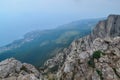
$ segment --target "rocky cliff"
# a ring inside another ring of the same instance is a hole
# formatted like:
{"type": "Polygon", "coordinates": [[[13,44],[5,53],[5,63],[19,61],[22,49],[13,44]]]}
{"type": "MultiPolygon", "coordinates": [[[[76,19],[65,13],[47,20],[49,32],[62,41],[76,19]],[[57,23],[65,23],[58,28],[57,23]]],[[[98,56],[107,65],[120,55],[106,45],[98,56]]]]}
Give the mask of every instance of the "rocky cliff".
{"type": "Polygon", "coordinates": [[[99,22],[93,30],[90,35],[84,37],[77,40],[73,41],[69,47],[63,50],[63,52],[59,53],[54,57],[53,58],[48,60],[45,64],[45,69],[42,69],[42,76],[41,74],[35,67],[29,64],[23,63],[20,62],[12,58],[8,59],[4,61],[0,62],[0,79],[3,80],[120,80],[120,15],[110,15],[106,20],[102,21],[99,22]]]}
{"type": "Polygon", "coordinates": [[[99,37],[100,38],[104,38],[113,37],[120,36],[120,15],[109,15],[107,19],[107,20],[100,21],[96,26],[93,31],[91,35],[91,36],[93,39],[94,41],[94,39],[99,37]]]}
{"type": "Polygon", "coordinates": [[[57,74],[55,78],[58,80],[120,80],[120,15],[111,15],[106,19],[108,20],[100,21],[93,30],[91,34],[87,36],[77,40],[73,42],[72,43],[69,48],[65,49],[62,53],[60,53],[55,57],[52,59],[48,60],[45,64],[47,67],[48,65],[48,71],[53,68],[57,68],[56,71],[57,72],[52,74],[57,74]]]}
{"type": "Polygon", "coordinates": [[[67,57],[63,65],[57,73],[58,80],[120,80],[120,37],[116,37],[110,40],[109,41],[104,39],[98,38],[96,38],[93,42],[93,43],[89,49],[83,44],[86,44],[86,42],[81,44],[82,45],[75,45],[73,46],[77,48],[74,48],[67,57]],[[87,48],[88,49],[85,49],[84,48],[87,48]],[[85,47],[83,48],[80,47],[85,47]]]}

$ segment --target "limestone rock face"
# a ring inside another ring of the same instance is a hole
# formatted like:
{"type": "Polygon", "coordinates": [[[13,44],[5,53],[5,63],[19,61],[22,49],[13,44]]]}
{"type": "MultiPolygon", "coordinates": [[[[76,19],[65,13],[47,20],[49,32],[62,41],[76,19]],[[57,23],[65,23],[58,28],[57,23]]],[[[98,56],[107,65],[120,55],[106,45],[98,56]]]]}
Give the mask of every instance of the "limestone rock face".
{"type": "Polygon", "coordinates": [[[13,74],[11,73],[20,72],[20,70],[22,67],[22,63],[18,61],[13,58],[9,59],[8,59],[4,61],[0,62],[0,77],[3,78],[4,78],[10,75],[11,76],[15,75],[17,74],[13,74]]]}
{"type": "Polygon", "coordinates": [[[57,76],[56,79],[57,80],[120,80],[120,15],[109,15],[107,19],[99,22],[93,30],[90,35],[84,37],[77,40],[73,41],[69,47],[62,52],[57,55],[52,59],[48,60],[49,62],[48,61],[45,65],[53,67],[57,65],[58,67],[59,65],[58,69],[55,74],[57,76]]]}
{"type": "Polygon", "coordinates": [[[21,62],[13,58],[9,58],[11,59],[7,59],[1,62],[0,63],[0,80],[40,80],[41,76],[42,77],[38,70],[33,66],[29,64],[25,63],[21,63],[21,62]]]}
{"type": "Polygon", "coordinates": [[[113,38],[112,40],[108,42],[108,40],[106,43],[106,40],[99,38],[95,39],[93,43],[92,48],[84,51],[82,50],[78,52],[80,53],[74,52],[70,52],[69,56],[70,55],[72,55],[67,57],[65,63],[64,63],[62,68],[59,70],[58,75],[58,80],[120,80],[120,55],[119,57],[120,53],[120,37],[116,37],[118,38],[113,38]],[[73,55],[76,55],[76,57],[71,56],[73,55]]]}
{"type": "Polygon", "coordinates": [[[92,33],[91,36],[93,39],[100,37],[101,38],[113,37],[120,36],[120,15],[111,15],[109,16],[108,16],[107,20],[101,21],[97,24],[92,33]]]}

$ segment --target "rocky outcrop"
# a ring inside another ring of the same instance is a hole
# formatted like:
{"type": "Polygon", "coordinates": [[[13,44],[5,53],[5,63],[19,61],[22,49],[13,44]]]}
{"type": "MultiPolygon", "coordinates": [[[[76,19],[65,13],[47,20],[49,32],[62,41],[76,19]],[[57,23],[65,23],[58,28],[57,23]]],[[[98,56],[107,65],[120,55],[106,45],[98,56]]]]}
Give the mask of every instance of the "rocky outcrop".
{"type": "Polygon", "coordinates": [[[111,15],[109,16],[108,16],[107,20],[100,21],[93,30],[91,34],[89,35],[72,42],[72,43],[69,48],[65,49],[62,53],[60,53],[54,57],[53,59],[47,60],[49,61],[44,64],[50,68],[48,69],[50,69],[56,66],[59,66],[55,74],[57,73],[57,77],[54,77],[58,80],[120,80],[120,15],[111,15]]]}
{"type": "Polygon", "coordinates": [[[99,37],[101,38],[105,38],[112,37],[120,36],[120,15],[111,15],[109,16],[108,16],[107,20],[100,21],[96,26],[93,31],[91,35],[90,35],[93,40],[99,37]]]}
{"type": "Polygon", "coordinates": [[[1,62],[0,63],[0,80],[41,80],[42,78],[41,74],[39,72],[35,67],[31,65],[26,63],[21,63],[20,61],[13,59],[15,58],[9,58],[11,59],[7,59],[1,62]]]}
{"type": "MultiPolygon", "coordinates": [[[[116,37],[110,41],[107,41],[103,39],[99,38],[95,39],[93,42],[92,48],[85,50],[83,50],[79,48],[72,50],[68,56],[67,57],[65,62],[57,74],[58,80],[120,80],[120,37],[116,37]]],[[[76,45],[76,47],[79,47],[79,45],[76,45]]]]}

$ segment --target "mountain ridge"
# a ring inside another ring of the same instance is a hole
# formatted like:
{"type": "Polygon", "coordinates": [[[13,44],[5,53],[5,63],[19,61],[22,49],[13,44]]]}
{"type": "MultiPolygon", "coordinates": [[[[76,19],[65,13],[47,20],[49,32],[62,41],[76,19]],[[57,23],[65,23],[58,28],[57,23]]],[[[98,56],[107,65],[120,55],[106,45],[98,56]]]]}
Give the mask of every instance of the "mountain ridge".
{"type": "Polygon", "coordinates": [[[61,53],[60,53],[55,57],[52,59],[48,60],[45,64],[48,68],[45,70],[47,70],[46,72],[54,68],[57,68],[55,73],[52,74],[57,76],[52,78],[54,79],[61,80],[119,80],[120,78],[119,72],[120,64],[119,66],[120,60],[120,22],[120,15],[111,15],[109,16],[108,16],[107,20],[100,21],[93,30],[90,35],[84,37],[72,42],[70,46],[61,53]],[[114,57],[109,55],[113,55],[114,53],[114,57]],[[112,66],[109,64],[113,64],[112,66]],[[115,59],[116,61],[116,62],[114,61],[115,59]],[[115,76],[115,77],[113,76],[114,74],[115,76]],[[104,70],[106,71],[101,71],[104,70]],[[111,70],[111,74],[110,72],[111,70]],[[100,67],[101,66],[103,67],[100,67]],[[108,69],[110,70],[107,70],[108,69]]]}
{"type": "Polygon", "coordinates": [[[64,50],[63,49],[63,48],[68,47],[73,40],[77,39],[86,35],[90,33],[91,29],[97,23],[98,19],[97,20],[93,19],[90,20],[86,20],[82,21],[84,23],[81,23],[81,21],[81,20],[77,22],[74,22],[74,24],[71,23],[69,24],[61,26],[63,27],[62,29],[58,28],[52,30],[38,31],[40,30],[29,32],[25,34],[23,39],[17,40],[12,43],[5,46],[1,48],[0,49],[0,60],[3,60],[7,58],[14,57],[19,60],[23,62],[31,63],[32,64],[38,66],[42,66],[47,59],[50,58],[60,51],[64,50]],[[39,61],[42,57],[42,61],[40,63],[39,61]],[[37,58],[33,58],[33,56],[35,57],[37,58]],[[28,60],[32,59],[31,60],[31,61],[28,60]],[[70,26],[71,28],[68,27],[70,26]]]}

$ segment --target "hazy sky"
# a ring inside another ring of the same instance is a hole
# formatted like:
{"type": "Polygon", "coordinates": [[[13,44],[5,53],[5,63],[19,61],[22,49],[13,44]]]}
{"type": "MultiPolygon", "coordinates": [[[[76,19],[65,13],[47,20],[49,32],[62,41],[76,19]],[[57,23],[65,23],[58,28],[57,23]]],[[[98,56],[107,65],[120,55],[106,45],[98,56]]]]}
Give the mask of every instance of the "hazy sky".
{"type": "Polygon", "coordinates": [[[24,34],[27,32],[38,29],[45,29],[54,28],[58,26],[59,25],[67,23],[72,21],[89,18],[105,17],[109,15],[110,14],[120,14],[120,9],[119,4],[120,6],[120,0],[0,0],[0,46],[9,43],[14,40],[19,38],[24,34]]]}

